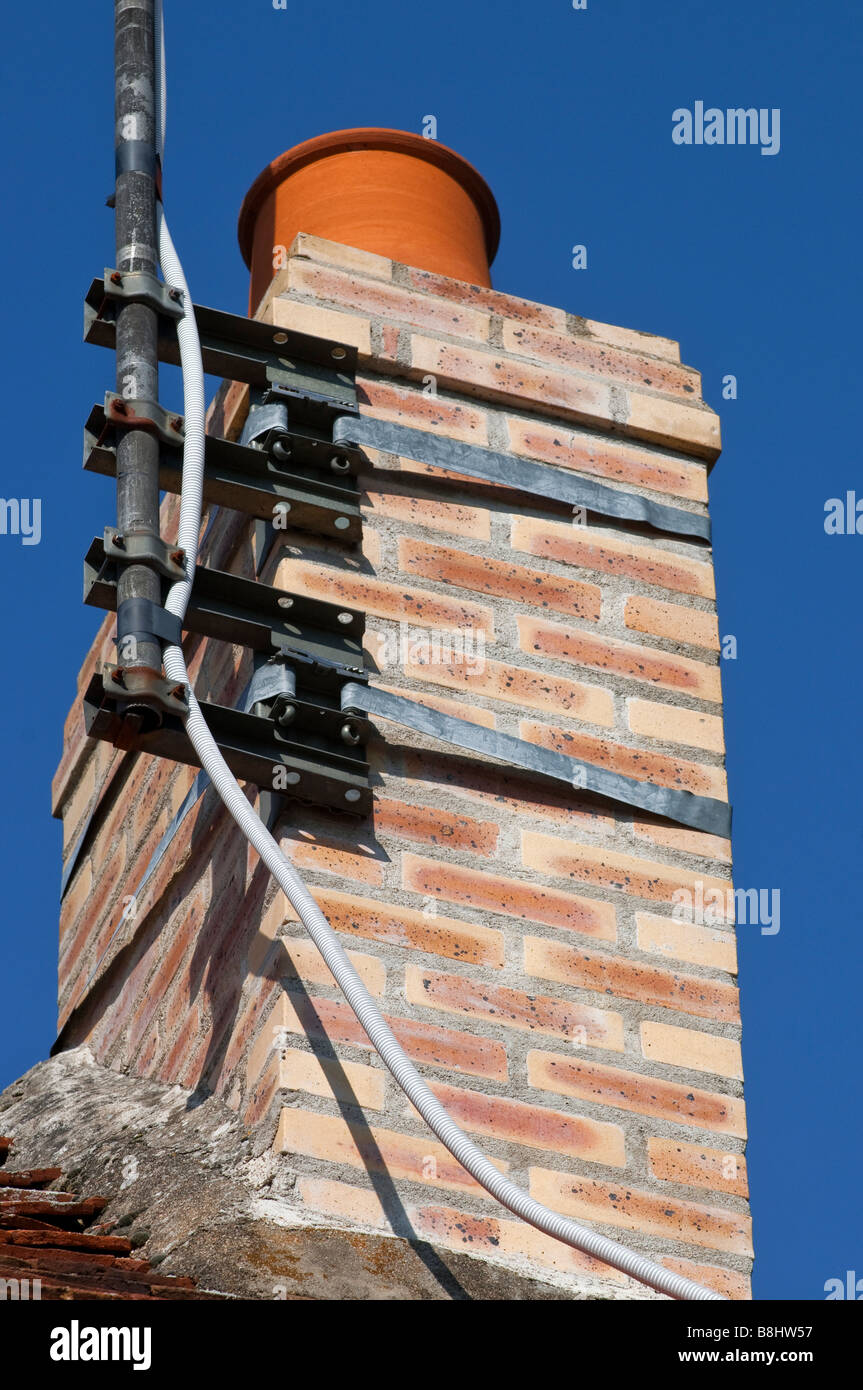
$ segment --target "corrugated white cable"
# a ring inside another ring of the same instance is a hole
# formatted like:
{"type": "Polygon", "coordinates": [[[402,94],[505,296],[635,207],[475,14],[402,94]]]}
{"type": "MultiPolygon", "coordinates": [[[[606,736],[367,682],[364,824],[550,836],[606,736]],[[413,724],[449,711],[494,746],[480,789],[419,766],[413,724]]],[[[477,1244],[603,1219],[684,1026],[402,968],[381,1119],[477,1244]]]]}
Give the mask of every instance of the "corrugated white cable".
{"type": "MultiPolygon", "coordinates": [[[[305,884],[248,802],[209,731],[189,682],[185,660],[180,646],[169,645],[163,654],[167,678],[187,687],[189,711],[186,728],[194,749],[230,814],[273,874],[312,938],[370,1040],[395,1079],[442,1144],[482,1186],[505,1207],[541,1231],[612,1266],[652,1288],[676,1299],[723,1301],[722,1296],[543,1206],[508,1180],[452,1120],[403,1051],[305,884]]],[[[172,585],[165,607],[183,619],[192,588],[200,528],[204,471],[205,425],[204,376],[199,337],[186,280],[159,203],[159,255],[165,282],[183,290],[185,313],[177,325],[184,390],[185,436],[178,545],[186,552],[187,578],[172,585]]],[[[161,0],[156,0],[158,150],[164,149],[165,62],[161,0]]]]}

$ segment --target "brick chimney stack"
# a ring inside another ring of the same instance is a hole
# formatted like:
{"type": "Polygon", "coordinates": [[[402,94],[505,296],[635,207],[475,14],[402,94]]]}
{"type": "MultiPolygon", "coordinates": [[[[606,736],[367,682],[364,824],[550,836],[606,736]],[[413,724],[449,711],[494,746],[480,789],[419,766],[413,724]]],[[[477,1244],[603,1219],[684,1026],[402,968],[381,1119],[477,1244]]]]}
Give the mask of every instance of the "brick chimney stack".
{"type": "MultiPolygon", "coordinates": [[[[734,1298],[749,1298],[750,1255],[733,914],[710,926],[677,919],[675,893],[729,895],[729,840],[535,776],[378,719],[369,751],[375,808],[363,819],[288,800],[274,828],[403,1045],[452,1115],[515,1180],[547,1204],[734,1298]]],[[[432,1136],[380,1062],[294,914],[196,769],[86,737],[79,694],[113,653],[114,617],[108,614],[82,667],[54,789],[54,813],[63,819],[65,884],[60,927],[59,1016],[62,1049],[86,1042],[107,1068],[219,1095],[295,1177],[292,1200],[305,1220],[416,1237],[560,1284],[574,1296],[651,1297],[639,1284],[527,1227],[491,1201],[432,1136]]],[[[358,543],[282,529],[266,555],[261,530],[244,514],[209,505],[201,563],[366,614],[365,656],[373,687],[653,786],[727,800],[714,577],[709,544],[371,449],[361,483],[362,537],[358,543]]],[[[256,181],[244,204],[239,235],[252,273],[251,303],[260,322],[356,347],[360,415],[483,448],[706,518],[708,472],[720,449],[718,420],[670,339],[592,321],[489,288],[498,224],[493,197],[472,167],[438,144],[398,132],[359,131],[321,137],[283,155],[256,181]]],[[[198,698],[235,706],[253,671],[250,650],[192,634],[184,642],[198,698]]],[[[225,382],[210,411],[210,432],[238,440],[250,405],[248,387],[225,382]]],[[[175,538],[179,499],[165,497],[161,534],[175,538]]]]}

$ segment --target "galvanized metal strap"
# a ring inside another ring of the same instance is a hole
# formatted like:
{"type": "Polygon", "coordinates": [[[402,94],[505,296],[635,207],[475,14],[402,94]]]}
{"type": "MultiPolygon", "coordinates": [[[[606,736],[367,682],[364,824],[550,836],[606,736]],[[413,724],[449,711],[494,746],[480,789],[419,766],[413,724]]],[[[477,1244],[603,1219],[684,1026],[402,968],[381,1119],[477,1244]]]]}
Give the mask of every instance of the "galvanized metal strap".
{"type": "Polygon", "coordinates": [[[355,444],[406,457],[417,462],[499,484],[506,487],[580,507],[598,514],[635,522],[642,522],[667,533],[710,539],[710,521],[707,516],[653,502],[635,493],[616,490],[555,468],[420,430],[364,416],[340,416],[333,423],[333,441],[337,444],[355,444]]]}
{"type": "Polygon", "coordinates": [[[255,671],[240,700],[238,707],[249,713],[257,703],[272,699],[281,694],[292,696],[296,695],[296,676],[293,669],[281,661],[264,661],[255,671]]]}
{"type": "Polygon", "coordinates": [[[731,829],[731,808],[726,802],[636,780],[609,770],[437,711],[411,700],[386,693],[355,682],[347,682],[342,689],[341,702],[343,712],[360,711],[382,717],[462,749],[492,757],[508,765],[550,778],[573,789],[589,791],[614,802],[640,809],[689,827],[727,838],[731,829]]]}

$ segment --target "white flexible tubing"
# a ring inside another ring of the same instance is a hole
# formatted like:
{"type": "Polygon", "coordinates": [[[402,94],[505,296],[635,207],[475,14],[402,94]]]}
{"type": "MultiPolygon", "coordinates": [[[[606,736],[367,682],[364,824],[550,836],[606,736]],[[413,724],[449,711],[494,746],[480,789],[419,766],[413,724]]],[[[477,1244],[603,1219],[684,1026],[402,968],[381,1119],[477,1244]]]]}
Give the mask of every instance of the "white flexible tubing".
{"type": "MultiPolygon", "coordinates": [[[[186,687],[189,710],[186,727],[192,745],[228,811],[272,873],[310,935],[380,1057],[437,1138],[479,1184],[509,1210],[543,1232],[619,1270],[662,1293],[677,1299],[725,1301],[719,1294],[669,1270],[618,1243],[544,1207],[511,1182],[454,1123],[401,1048],[305,884],[250,805],[226,763],[204,719],[189,682],[183,651],[178,645],[168,645],[163,654],[167,678],[186,687]]],[[[164,607],[183,620],[191,592],[200,532],[204,470],[205,424],[204,375],[198,333],[187,283],[159,202],[158,207],[159,256],[165,282],[184,291],[184,316],[177,323],[184,391],[185,435],[178,544],[186,553],[187,578],[172,585],[164,607]]],[[[164,49],[160,0],[156,0],[157,72],[157,111],[160,115],[158,146],[164,149],[164,49]]]]}

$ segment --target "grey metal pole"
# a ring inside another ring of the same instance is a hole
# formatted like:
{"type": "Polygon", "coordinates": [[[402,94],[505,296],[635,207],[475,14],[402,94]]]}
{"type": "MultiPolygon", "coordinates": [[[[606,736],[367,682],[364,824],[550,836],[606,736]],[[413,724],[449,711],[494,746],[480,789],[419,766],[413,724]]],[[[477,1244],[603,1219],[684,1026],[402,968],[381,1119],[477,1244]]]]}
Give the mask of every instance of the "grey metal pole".
{"type": "MultiPolygon", "coordinates": [[[[155,105],[155,57],[154,0],[115,0],[115,148],[116,154],[115,221],[117,271],[157,272],[155,105]]],[[[120,432],[117,448],[117,520],[120,533],[159,535],[159,440],[151,430],[125,429],[120,432]]],[[[140,401],[158,402],[158,318],[154,310],[143,304],[129,303],[119,306],[116,322],[116,390],[121,397],[140,401]]],[[[135,630],[125,634],[119,618],[117,664],[126,668],[146,667],[160,674],[162,666],[161,646],[152,633],[135,630]]],[[[118,613],[124,601],[138,598],[161,604],[160,576],[154,568],[139,564],[121,565],[118,580],[118,613]]]]}

